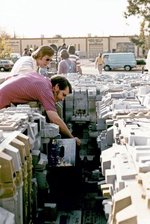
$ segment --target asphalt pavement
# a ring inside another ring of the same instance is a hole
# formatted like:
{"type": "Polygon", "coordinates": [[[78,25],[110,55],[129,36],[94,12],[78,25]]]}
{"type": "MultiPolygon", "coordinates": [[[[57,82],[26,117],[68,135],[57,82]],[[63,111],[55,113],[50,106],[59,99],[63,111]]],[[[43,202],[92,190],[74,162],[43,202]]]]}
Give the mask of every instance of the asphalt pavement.
{"type": "MultiPolygon", "coordinates": [[[[88,59],[81,59],[81,67],[83,72],[83,76],[85,73],[85,75],[89,74],[98,75],[98,71],[95,67],[95,66],[94,62],[92,62],[88,59]]],[[[113,75],[119,73],[142,73],[142,68],[138,66],[139,67],[135,68],[132,70],[128,72],[129,71],[125,71],[122,69],[114,71],[105,71],[103,70],[102,74],[109,74],[113,75]]],[[[9,72],[0,72],[0,83],[4,81],[6,77],[11,73],[9,72]]]]}
{"type": "MultiPolygon", "coordinates": [[[[96,67],[95,69],[95,65],[94,62],[92,62],[87,59],[81,59],[81,67],[84,75],[85,74],[91,74],[98,75],[98,71],[96,67]]],[[[113,75],[119,73],[142,73],[142,68],[141,66],[137,66],[137,67],[133,69],[130,71],[125,71],[122,69],[110,71],[105,71],[103,70],[102,74],[109,74],[113,75]]]]}

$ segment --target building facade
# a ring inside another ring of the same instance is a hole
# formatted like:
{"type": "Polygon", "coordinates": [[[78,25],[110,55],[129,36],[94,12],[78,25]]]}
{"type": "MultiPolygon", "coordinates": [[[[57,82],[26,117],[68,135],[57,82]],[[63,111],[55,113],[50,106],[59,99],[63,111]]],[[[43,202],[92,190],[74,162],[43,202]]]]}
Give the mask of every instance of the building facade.
{"type": "Polygon", "coordinates": [[[135,44],[131,42],[131,37],[134,37],[132,36],[117,36],[99,37],[95,36],[97,37],[69,37],[47,38],[43,37],[39,38],[12,38],[8,41],[8,45],[12,48],[12,53],[20,53],[21,56],[25,48],[31,48],[35,49],[41,45],[54,45],[58,48],[64,44],[62,43],[66,43],[67,47],[69,45],[74,45],[76,49],[76,50],[80,52],[80,57],[87,58],[94,58],[99,54],[97,53],[110,52],[131,52],[135,53],[136,57],[142,57],[142,49],[137,48],[135,44]]]}

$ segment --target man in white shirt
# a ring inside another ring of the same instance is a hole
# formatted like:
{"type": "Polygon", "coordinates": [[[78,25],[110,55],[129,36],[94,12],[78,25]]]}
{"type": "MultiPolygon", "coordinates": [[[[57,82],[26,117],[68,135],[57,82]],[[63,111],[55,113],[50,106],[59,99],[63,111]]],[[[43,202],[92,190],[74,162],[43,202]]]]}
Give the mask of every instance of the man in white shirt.
{"type": "Polygon", "coordinates": [[[26,74],[32,72],[38,72],[39,68],[46,68],[52,59],[53,55],[54,55],[54,51],[52,47],[48,46],[40,46],[38,49],[33,52],[31,56],[24,56],[17,60],[12,69],[10,73],[10,76],[21,74],[26,74]]]}

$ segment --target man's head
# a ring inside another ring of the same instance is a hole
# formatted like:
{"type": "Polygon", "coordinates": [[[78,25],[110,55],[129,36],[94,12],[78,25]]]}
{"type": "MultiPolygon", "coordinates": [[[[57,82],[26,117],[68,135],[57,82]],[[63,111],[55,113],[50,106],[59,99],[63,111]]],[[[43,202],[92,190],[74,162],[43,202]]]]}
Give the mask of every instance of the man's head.
{"type": "Polygon", "coordinates": [[[63,59],[68,59],[69,58],[69,54],[67,50],[66,49],[62,49],[60,52],[60,57],[63,59]]]}
{"type": "Polygon", "coordinates": [[[68,48],[68,53],[71,54],[75,54],[76,49],[75,48],[73,45],[70,45],[68,48]]]}
{"type": "Polygon", "coordinates": [[[32,53],[32,57],[37,61],[37,65],[41,67],[47,67],[50,62],[51,61],[54,54],[54,49],[50,46],[43,46],[45,45],[41,46],[36,50],[32,53]]]}
{"type": "Polygon", "coordinates": [[[70,83],[66,77],[62,75],[55,75],[51,77],[52,88],[53,90],[54,97],[56,102],[61,101],[63,101],[68,94],[72,93],[72,87],[70,83]]]}

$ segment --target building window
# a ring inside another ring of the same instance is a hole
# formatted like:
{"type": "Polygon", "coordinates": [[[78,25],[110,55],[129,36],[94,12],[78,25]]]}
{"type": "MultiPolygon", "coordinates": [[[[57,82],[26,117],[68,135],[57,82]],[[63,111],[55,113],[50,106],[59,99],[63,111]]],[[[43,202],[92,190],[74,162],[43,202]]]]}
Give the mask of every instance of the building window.
{"type": "Polygon", "coordinates": [[[116,46],[117,46],[116,52],[133,52],[134,54],[135,51],[134,44],[129,42],[118,42],[116,46]]]}

